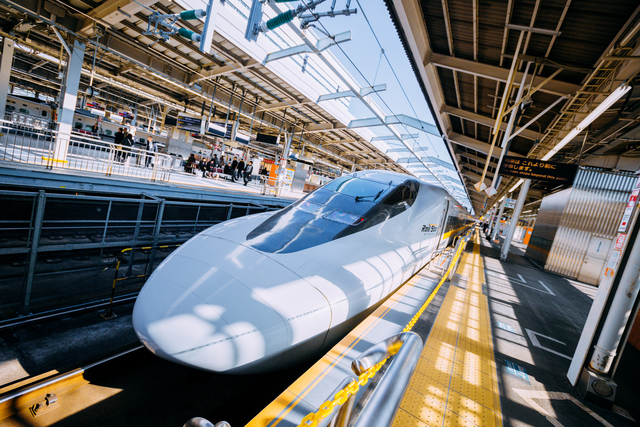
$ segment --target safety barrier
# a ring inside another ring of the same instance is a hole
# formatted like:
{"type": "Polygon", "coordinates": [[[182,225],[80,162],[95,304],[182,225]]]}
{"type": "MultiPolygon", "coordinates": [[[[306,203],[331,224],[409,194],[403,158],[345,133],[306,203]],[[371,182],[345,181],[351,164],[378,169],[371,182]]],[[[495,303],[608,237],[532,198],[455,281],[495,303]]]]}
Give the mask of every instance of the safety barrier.
{"type": "MultiPolygon", "coordinates": [[[[169,246],[183,243],[205,229],[221,222],[246,215],[273,210],[278,207],[249,204],[240,205],[227,202],[194,202],[167,200],[146,194],[137,197],[109,197],[80,194],[64,194],[45,192],[23,192],[2,190],[0,194],[0,205],[7,207],[0,216],[0,328],[80,310],[106,308],[113,282],[113,269],[122,248],[137,248],[130,252],[126,263],[121,264],[120,273],[130,278],[149,274],[162,258],[170,253],[169,246]]],[[[116,302],[133,300],[142,285],[143,278],[119,283],[116,302]]]]}
{"type": "Polygon", "coordinates": [[[173,168],[173,160],[171,156],[133,147],[119,146],[107,141],[102,140],[95,135],[73,131],[67,136],[57,131],[15,122],[0,120],[0,160],[45,166],[49,169],[69,169],[114,175],[149,179],[153,181],[161,181],[168,182],[173,168]]]}
{"type": "Polygon", "coordinates": [[[272,194],[277,197],[281,192],[284,184],[283,180],[278,178],[279,177],[274,178],[265,176],[260,176],[261,182],[261,194],[265,195],[266,194],[272,194]]]}

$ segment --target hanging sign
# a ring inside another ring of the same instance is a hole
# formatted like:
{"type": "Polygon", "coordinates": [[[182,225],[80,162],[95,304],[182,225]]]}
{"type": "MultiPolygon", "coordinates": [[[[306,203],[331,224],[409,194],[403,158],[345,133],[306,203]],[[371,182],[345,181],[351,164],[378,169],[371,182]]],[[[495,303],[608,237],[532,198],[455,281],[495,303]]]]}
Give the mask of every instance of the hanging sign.
{"type": "Polygon", "coordinates": [[[520,157],[505,156],[500,168],[499,174],[505,176],[513,176],[521,178],[568,185],[572,184],[579,166],[553,162],[548,162],[520,157]]]}

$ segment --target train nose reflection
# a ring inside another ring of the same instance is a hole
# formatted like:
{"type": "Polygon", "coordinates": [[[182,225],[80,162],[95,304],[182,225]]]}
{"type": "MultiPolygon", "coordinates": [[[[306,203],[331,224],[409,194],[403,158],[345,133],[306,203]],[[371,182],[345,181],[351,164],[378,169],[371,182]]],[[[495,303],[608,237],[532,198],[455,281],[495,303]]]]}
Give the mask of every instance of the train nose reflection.
{"type": "Polygon", "coordinates": [[[136,302],[133,315],[134,328],[144,346],[159,356],[183,364],[219,372],[228,371],[240,366],[247,367],[260,360],[271,365],[277,364],[279,355],[289,346],[288,333],[281,316],[243,284],[220,269],[191,258],[176,255],[168,262],[162,265],[145,285],[136,302]]]}

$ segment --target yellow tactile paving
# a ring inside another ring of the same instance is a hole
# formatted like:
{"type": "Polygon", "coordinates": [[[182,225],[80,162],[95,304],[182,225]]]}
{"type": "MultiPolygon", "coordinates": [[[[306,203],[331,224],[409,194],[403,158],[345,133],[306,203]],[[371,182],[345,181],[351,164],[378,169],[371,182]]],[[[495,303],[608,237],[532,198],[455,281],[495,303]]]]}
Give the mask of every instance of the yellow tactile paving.
{"type": "Polygon", "coordinates": [[[485,279],[482,259],[479,253],[479,237],[476,232],[473,253],[463,253],[457,273],[466,278],[465,289],[452,285],[448,291],[424,348],[412,379],[394,421],[393,426],[498,426],[502,424],[496,366],[494,356],[488,302],[481,289],[485,279]]]}

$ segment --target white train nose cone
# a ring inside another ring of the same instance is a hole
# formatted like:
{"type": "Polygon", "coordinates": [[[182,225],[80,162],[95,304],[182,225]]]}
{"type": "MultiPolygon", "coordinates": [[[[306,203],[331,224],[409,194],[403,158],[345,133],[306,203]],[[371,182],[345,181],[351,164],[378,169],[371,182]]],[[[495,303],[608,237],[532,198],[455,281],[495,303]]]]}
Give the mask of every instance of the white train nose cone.
{"type": "Polygon", "coordinates": [[[142,343],[158,356],[180,363],[217,372],[229,371],[242,366],[246,367],[258,362],[276,366],[284,350],[290,346],[290,339],[284,321],[280,315],[242,283],[217,268],[198,260],[175,254],[158,268],[142,289],[134,307],[133,318],[134,328],[142,343]]]}

